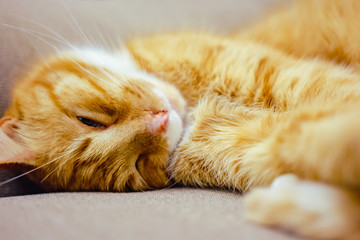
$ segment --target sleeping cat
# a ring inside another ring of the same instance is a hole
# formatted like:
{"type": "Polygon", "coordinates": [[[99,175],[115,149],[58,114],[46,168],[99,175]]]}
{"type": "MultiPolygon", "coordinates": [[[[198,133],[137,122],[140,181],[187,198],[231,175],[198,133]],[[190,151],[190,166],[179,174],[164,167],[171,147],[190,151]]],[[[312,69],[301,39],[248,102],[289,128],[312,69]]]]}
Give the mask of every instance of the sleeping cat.
{"type": "MultiPolygon", "coordinates": [[[[12,103],[0,122],[1,163],[21,163],[35,167],[29,176],[48,190],[83,191],[139,191],[169,186],[175,182],[188,186],[217,187],[247,191],[253,189],[246,197],[247,217],[255,222],[288,228],[306,236],[320,238],[356,237],[360,227],[360,200],[356,190],[360,185],[360,121],[360,76],[357,70],[356,51],[347,51],[348,45],[336,45],[349,58],[336,58],[331,55],[333,45],[325,46],[321,41],[313,42],[325,48],[317,55],[303,46],[303,55],[316,58],[303,58],[286,47],[289,31],[282,31],[290,21],[283,21],[287,14],[277,14],[271,18],[280,20],[269,26],[268,21],[239,35],[223,36],[201,33],[180,33],[164,34],[132,39],[116,53],[92,49],[70,49],[37,64],[20,79],[13,92],[12,103]]],[[[358,3],[354,1],[344,3],[333,1],[333,10],[342,14],[324,15],[323,22],[338,29],[356,22],[358,3]],[[342,19],[345,10],[348,18],[339,25],[334,24],[335,19],[342,19]],[[333,22],[329,24],[329,15],[333,22]]],[[[330,43],[339,42],[352,34],[354,39],[359,38],[356,32],[340,32],[335,37],[331,28],[313,29],[330,43]]],[[[301,16],[320,1],[305,1],[290,10],[300,9],[297,14],[301,16]]],[[[293,42],[301,42],[301,37],[294,37],[293,42]]]]}

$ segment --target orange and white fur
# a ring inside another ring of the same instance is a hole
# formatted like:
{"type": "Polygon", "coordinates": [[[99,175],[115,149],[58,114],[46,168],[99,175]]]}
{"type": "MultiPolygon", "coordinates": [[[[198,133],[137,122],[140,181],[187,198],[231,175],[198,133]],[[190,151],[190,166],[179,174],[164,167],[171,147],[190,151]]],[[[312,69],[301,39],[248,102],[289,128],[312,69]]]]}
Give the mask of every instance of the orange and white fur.
{"type": "Polygon", "coordinates": [[[239,34],[224,36],[201,33],[181,33],[163,34],[133,39],[117,52],[112,53],[91,49],[77,49],[63,52],[38,64],[22,77],[14,89],[12,103],[1,121],[1,163],[20,163],[33,166],[35,170],[29,176],[48,190],[82,191],[87,190],[114,191],[135,191],[166,187],[175,182],[188,186],[219,187],[249,192],[245,196],[247,218],[258,223],[283,227],[305,236],[326,239],[359,237],[360,221],[360,113],[359,33],[350,29],[360,25],[358,14],[360,4],[356,1],[319,1],[300,1],[291,8],[273,15],[262,23],[239,34]]]}

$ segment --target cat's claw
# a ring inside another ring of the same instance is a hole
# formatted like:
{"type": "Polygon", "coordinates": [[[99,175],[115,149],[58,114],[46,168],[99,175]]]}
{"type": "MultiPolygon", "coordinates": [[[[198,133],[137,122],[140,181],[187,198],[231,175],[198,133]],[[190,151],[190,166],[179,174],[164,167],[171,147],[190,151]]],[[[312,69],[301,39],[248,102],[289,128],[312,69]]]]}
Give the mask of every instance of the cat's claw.
{"type": "Polygon", "coordinates": [[[292,174],[287,174],[277,178],[269,188],[256,188],[245,196],[245,218],[255,223],[283,228],[304,236],[320,239],[355,239],[354,233],[360,225],[358,214],[353,214],[359,211],[350,195],[344,190],[328,185],[311,182],[302,181],[292,174]],[[351,205],[356,206],[352,209],[351,205]]]}

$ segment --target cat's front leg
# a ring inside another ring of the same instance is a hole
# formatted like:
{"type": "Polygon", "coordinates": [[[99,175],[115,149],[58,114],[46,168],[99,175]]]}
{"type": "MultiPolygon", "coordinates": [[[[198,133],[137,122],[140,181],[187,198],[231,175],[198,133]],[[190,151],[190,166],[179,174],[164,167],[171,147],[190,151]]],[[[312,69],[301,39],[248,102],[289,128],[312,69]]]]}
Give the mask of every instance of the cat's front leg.
{"type": "Polygon", "coordinates": [[[299,180],[295,175],[287,174],[277,178],[270,187],[256,188],[249,192],[245,197],[246,219],[259,224],[280,227],[294,232],[303,236],[319,239],[359,239],[360,235],[360,193],[351,192],[335,186],[312,182],[299,180]]]}
{"type": "Polygon", "coordinates": [[[229,188],[233,189],[244,190],[253,185],[264,185],[269,184],[278,176],[284,173],[284,166],[279,166],[276,159],[268,163],[264,163],[262,167],[257,169],[252,168],[248,163],[243,164],[243,157],[247,151],[269,136],[278,122],[278,114],[274,113],[267,109],[261,109],[249,108],[237,103],[231,102],[226,97],[216,96],[210,94],[202,98],[195,109],[192,113],[193,123],[191,128],[179,145],[174,156],[171,166],[171,171],[173,179],[186,185],[190,186],[213,187],[211,186],[229,188]]]}
{"type": "Polygon", "coordinates": [[[337,104],[306,106],[290,111],[282,112],[277,112],[267,109],[247,107],[239,103],[229,101],[226,97],[208,95],[201,99],[193,114],[194,124],[191,132],[188,137],[181,142],[175,155],[175,161],[172,173],[175,180],[188,185],[225,187],[246,190],[252,187],[270,185],[275,178],[286,173],[293,173],[302,178],[309,180],[317,180],[338,185],[359,187],[360,160],[360,138],[358,134],[360,130],[358,104],[337,104]]]}

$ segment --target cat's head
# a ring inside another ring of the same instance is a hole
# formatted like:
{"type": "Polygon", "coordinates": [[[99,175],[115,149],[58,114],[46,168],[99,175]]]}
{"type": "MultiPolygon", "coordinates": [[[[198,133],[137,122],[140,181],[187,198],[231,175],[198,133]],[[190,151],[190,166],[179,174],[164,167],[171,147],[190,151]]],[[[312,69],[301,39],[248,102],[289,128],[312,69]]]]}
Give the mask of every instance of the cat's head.
{"type": "Polygon", "coordinates": [[[40,168],[34,172],[37,180],[50,190],[80,190],[125,191],[164,187],[169,183],[167,171],[169,156],[174,149],[182,134],[185,102],[180,93],[175,87],[137,69],[126,51],[113,56],[100,51],[86,50],[78,50],[60,54],[42,63],[23,77],[14,90],[12,104],[0,123],[4,133],[10,140],[22,144],[24,150],[11,159],[2,160],[9,162],[20,162],[40,168]]]}

